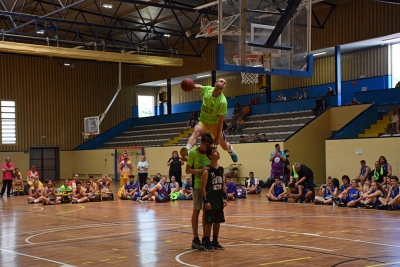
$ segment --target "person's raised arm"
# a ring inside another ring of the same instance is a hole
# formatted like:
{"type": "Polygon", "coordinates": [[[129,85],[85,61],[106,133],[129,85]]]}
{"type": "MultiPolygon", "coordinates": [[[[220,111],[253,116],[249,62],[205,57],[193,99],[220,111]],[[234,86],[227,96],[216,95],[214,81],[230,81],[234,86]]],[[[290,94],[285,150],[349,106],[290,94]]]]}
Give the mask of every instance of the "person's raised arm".
{"type": "Polygon", "coordinates": [[[270,156],[269,161],[272,162],[274,157],[276,153],[275,151],[275,153],[271,153],[270,156]]]}
{"type": "Polygon", "coordinates": [[[201,90],[202,85],[200,84],[194,84],[194,85],[193,89],[196,90],[201,90]]]}

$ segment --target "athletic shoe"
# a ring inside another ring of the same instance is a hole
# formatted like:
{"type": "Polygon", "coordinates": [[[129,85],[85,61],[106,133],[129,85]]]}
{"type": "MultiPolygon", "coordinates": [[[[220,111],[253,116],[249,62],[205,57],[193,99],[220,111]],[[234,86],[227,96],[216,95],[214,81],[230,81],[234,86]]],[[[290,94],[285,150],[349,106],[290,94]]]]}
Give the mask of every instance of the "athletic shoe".
{"type": "Polygon", "coordinates": [[[213,240],[212,245],[215,250],[225,250],[225,248],[218,243],[220,242],[214,242],[213,240]]]}
{"type": "Polygon", "coordinates": [[[348,206],[344,203],[339,203],[338,206],[341,207],[345,207],[348,206]]]}
{"type": "Polygon", "coordinates": [[[366,204],[362,203],[359,203],[358,206],[360,208],[366,208],[366,204]]]}
{"type": "Polygon", "coordinates": [[[86,202],[90,202],[89,198],[88,200],[87,198],[86,202]]]}
{"type": "Polygon", "coordinates": [[[236,153],[232,154],[230,154],[232,160],[235,164],[238,160],[238,157],[236,153]]]}
{"type": "Polygon", "coordinates": [[[388,210],[390,211],[394,211],[395,209],[394,210],[393,205],[388,205],[388,210]]]}
{"type": "Polygon", "coordinates": [[[11,198],[13,196],[11,195],[7,195],[8,198],[11,198]]]}
{"type": "Polygon", "coordinates": [[[314,202],[315,205],[323,205],[324,203],[324,202],[316,200],[314,202]]]}
{"type": "Polygon", "coordinates": [[[79,203],[76,201],[78,200],[74,200],[70,203],[75,204],[79,203]]]}
{"type": "Polygon", "coordinates": [[[372,205],[366,205],[365,208],[368,209],[374,209],[374,206],[372,205]]]}
{"type": "Polygon", "coordinates": [[[388,210],[388,205],[380,205],[376,207],[378,210],[388,210]]]}
{"type": "Polygon", "coordinates": [[[30,201],[29,204],[34,204],[34,201],[30,201]]]}
{"type": "Polygon", "coordinates": [[[180,151],[180,154],[183,161],[188,161],[188,156],[189,152],[187,148],[186,147],[182,147],[180,151]]]}
{"type": "Polygon", "coordinates": [[[194,249],[201,250],[205,250],[204,246],[203,245],[200,241],[199,239],[193,239],[192,244],[192,248],[194,249]]]}
{"type": "Polygon", "coordinates": [[[202,244],[204,246],[204,250],[209,252],[213,252],[214,251],[214,247],[212,245],[211,241],[207,240],[209,241],[205,241],[204,238],[202,244]]]}
{"type": "Polygon", "coordinates": [[[339,205],[341,202],[339,198],[337,197],[332,197],[333,201],[336,205],[339,205]]]}
{"type": "Polygon", "coordinates": [[[137,197],[137,202],[141,202],[141,197],[137,197]]]}

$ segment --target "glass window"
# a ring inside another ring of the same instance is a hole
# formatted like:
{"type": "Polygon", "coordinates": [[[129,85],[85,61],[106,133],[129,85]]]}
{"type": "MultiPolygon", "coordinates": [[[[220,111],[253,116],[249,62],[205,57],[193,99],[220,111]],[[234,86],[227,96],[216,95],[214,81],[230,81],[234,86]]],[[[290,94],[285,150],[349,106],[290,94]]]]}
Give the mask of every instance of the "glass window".
{"type": "Polygon", "coordinates": [[[400,44],[394,44],[396,45],[392,45],[392,60],[391,58],[392,64],[392,87],[396,87],[396,86],[399,82],[399,87],[400,85],[400,44]]]}
{"type": "Polygon", "coordinates": [[[138,95],[138,114],[139,118],[141,117],[145,117],[154,116],[154,111],[155,107],[154,102],[154,96],[146,95],[138,95]]]}
{"type": "Polygon", "coordinates": [[[0,108],[1,112],[0,116],[1,120],[1,140],[3,145],[6,144],[16,144],[16,124],[15,120],[16,116],[15,101],[0,101],[0,108]]]}

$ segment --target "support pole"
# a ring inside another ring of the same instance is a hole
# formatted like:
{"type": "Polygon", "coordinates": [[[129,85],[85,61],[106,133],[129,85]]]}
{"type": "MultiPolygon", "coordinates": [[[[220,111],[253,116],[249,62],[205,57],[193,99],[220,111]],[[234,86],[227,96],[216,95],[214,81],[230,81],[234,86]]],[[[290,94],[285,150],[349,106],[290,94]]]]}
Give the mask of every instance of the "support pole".
{"type": "Polygon", "coordinates": [[[172,96],[172,88],[171,79],[167,79],[167,114],[170,115],[172,114],[172,102],[171,104],[172,96]]]}
{"type": "Polygon", "coordinates": [[[335,46],[335,83],[337,98],[337,102],[338,106],[342,106],[341,99],[341,59],[340,46],[335,46]]]}
{"type": "Polygon", "coordinates": [[[214,86],[216,82],[217,79],[216,70],[212,70],[211,74],[212,82],[211,86],[214,86]]]}
{"type": "Polygon", "coordinates": [[[108,112],[110,108],[114,102],[116,98],[121,90],[122,86],[122,76],[121,72],[122,72],[121,62],[120,61],[118,72],[119,72],[118,77],[118,84],[117,91],[109,104],[106,109],[100,116],[99,121],[99,126],[108,112]]]}

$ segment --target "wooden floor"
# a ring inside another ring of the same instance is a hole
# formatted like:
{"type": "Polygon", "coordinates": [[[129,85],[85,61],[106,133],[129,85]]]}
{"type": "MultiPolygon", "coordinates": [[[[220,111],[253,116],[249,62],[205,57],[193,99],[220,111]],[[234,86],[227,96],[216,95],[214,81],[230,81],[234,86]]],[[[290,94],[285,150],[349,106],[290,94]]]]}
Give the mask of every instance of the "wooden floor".
{"type": "Polygon", "coordinates": [[[40,204],[28,205],[24,196],[0,199],[1,210],[0,219],[1,232],[0,265],[5,267],[26,266],[152,266],[306,266],[400,266],[400,212],[396,212],[342,208],[331,206],[317,206],[313,204],[271,203],[267,201],[264,193],[234,202],[229,202],[225,212],[227,222],[222,225],[219,241],[227,250],[213,252],[195,251],[190,248],[192,237],[190,222],[192,207],[192,201],[180,201],[161,204],[150,203],[140,204],[136,202],[117,200],[110,202],[75,204],[65,204],[54,206],[44,206],[40,204]]]}

